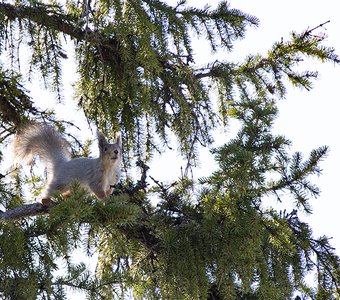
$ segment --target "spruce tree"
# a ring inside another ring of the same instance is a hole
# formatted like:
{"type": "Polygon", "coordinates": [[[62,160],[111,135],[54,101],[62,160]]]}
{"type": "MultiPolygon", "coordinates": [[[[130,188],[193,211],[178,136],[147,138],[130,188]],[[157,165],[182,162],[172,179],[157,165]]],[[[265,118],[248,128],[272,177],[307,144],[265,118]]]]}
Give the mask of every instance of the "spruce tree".
{"type": "Polygon", "coordinates": [[[47,207],[38,202],[32,203],[31,195],[37,195],[44,178],[34,175],[25,178],[19,169],[0,175],[0,295],[2,299],[66,299],[69,289],[80,291],[89,299],[119,299],[131,293],[135,299],[299,299],[338,299],[340,292],[340,261],[327,237],[314,238],[310,225],[300,219],[302,214],[311,212],[311,199],[319,195],[319,189],[310,180],[310,176],[321,173],[320,164],[329,149],[325,146],[312,150],[306,159],[300,152],[291,153],[287,137],[273,134],[272,125],[278,113],[277,101],[285,97],[287,84],[309,89],[319,73],[309,70],[301,71],[300,62],[307,57],[324,62],[340,62],[333,48],[324,45],[324,36],[315,34],[315,27],[276,42],[265,55],[250,54],[241,62],[213,60],[204,66],[197,64],[192,43],[194,35],[206,40],[212,52],[232,51],[234,43],[245,37],[247,28],[259,25],[256,17],[232,8],[224,1],[212,8],[193,8],[180,1],[175,7],[159,0],[61,1],[18,0],[0,2],[0,53],[10,58],[10,65],[2,64],[0,70],[1,162],[9,142],[18,128],[31,120],[51,123],[68,136],[76,155],[88,155],[89,144],[80,143],[69,131],[74,125],[52,111],[43,110],[29,95],[24,83],[35,75],[54,92],[58,101],[63,98],[62,63],[74,50],[78,79],[74,87],[75,98],[62,100],[66,108],[69,101],[76,101],[89,123],[94,124],[109,137],[118,129],[122,132],[124,144],[124,170],[130,170],[136,161],[141,176],[136,179],[126,177],[105,202],[100,202],[74,185],[74,195],[66,200],[56,195],[56,206],[47,207]],[[212,133],[216,128],[229,126],[230,120],[237,120],[241,127],[234,138],[225,137],[225,144],[211,151],[218,168],[211,174],[199,179],[184,175],[166,183],[148,175],[148,165],[154,153],[177,147],[189,170],[196,164],[199,149],[213,143],[212,133]],[[278,210],[264,204],[267,199],[287,203],[286,210],[278,210]],[[81,263],[73,263],[73,251],[82,251],[87,258],[81,263]],[[317,276],[314,286],[306,282],[306,276],[314,272],[317,276]],[[86,261],[97,259],[95,270],[88,268],[86,261]],[[27,74],[19,67],[25,63],[29,65],[27,74]]]}

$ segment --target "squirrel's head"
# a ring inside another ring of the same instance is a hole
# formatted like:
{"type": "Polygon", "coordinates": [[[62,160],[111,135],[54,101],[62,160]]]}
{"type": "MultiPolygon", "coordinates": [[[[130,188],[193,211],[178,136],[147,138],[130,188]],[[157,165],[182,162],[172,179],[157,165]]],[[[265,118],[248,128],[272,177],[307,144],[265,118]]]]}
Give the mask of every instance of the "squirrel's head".
{"type": "Polygon", "coordinates": [[[109,162],[109,161],[113,162],[120,161],[121,159],[122,146],[121,135],[119,132],[115,134],[115,143],[111,144],[107,141],[103,133],[98,130],[97,129],[98,144],[99,148],[100,156],[103,160],[109,162]]]}

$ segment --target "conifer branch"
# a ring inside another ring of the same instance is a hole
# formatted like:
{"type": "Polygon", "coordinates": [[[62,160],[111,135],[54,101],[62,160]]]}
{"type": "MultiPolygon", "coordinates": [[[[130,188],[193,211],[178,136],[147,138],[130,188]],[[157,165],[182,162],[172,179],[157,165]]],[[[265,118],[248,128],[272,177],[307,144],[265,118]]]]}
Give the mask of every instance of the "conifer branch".
{"type": "Polygon", "coordinates": [[[21,218],[36,216],[42,214],[48,213],[49,210],[52,206],[43,205],[42,203],[36,203],[30,204],[26,204],[0,213],[0,219],[7,220],[12,220],[23,219],[21,218]]]}
{"type": "Polygon", "coordinates": [[[284,43],[282,38],[281,42],[275,43],[266,56],[258,55],[249,55],[243,64],[234,64],[217,61],[203,69],[196,69],[194,73],[195,79],[201,79],[208,78],[221,80],[222,82],[227,78],[231,78],[233,83],[244,80],[243,78],[247,78],[255,87],[263,86],[269,93],[278,95],[281,97],[285,94],[282,81],[283,75],[295,86],[302,87],[309,91],[312,86],[311,80],[318,77],[318,73],[310,71],[299,73],[293,69],[306,57],[314,57],[324,61],[331,61],[338,64],[340,60],[339,56],[335,54],[333,47],[325,47],[320,44],[324,40],[325,36],[321,34],[315,37],[312,33],[317,29],[321,28],[329,22],[329,20],[311,29],[308,29],[299,34],[294,32],[290,40],[284,43]]]}
{"type": "MultiPolygon", "coordinates": [[[[80,104],[89,119],[106,128],[130,125],[121,129],[127,138],[126,145],[136,143],[138,154],[145,137],[151,154],[154,149],[152,136],[155,132],[167,143],[167,128],[176,134],[181,144],[181,150],[191,158],[195,156],[196,144],[208,144],[211,132],[221,117],[238,119],[242,126],[237,136],[213,152],[219,167],[211,176],[196,182],[184,176],[172,184],[164,184],[148,175],[148,166],[143,162],[137,162],[142,174],[138,181],[115,186],[112,196],[103,203],[97,201],[85,191],[76,190],[71,197],[51,205],[43,203],[22,204],[5,186],[6,182],[0,182],[1,202],[8,211],[0,211],[0,257],[0,294],[8,298],[19,299],[64,298],[64,287],[82,290],[90,297],[111,298],[116,289],[140,291],[140,298],[157,297],[163,289],[170,298],[224,299],[228,297],[248,298],[244,291],[254,291],[250,298],[272,299],[278,294],[288,300],[296,290],[306,290],[302,279],[315,266],[324,289],[339,288],[339,260],[326,238],[313,239],[310,227],[298,219],[297,210],[280,212],[262,205],[268,194],[274,193],[281,202],[279,192],[293,194],[297,207],[309,211],[309,198],[319,195],[319,189],[309,181],[308,176],[320,173],[319,162],[327,152],[326,147],[316,149],[305,162],[300,153],[289,155],[285,149],[290,143],[287,139],[272,134],[271,129],[277,110],[272,95],[282,97],[285,92],[284,79],[307,89],[318,72],[295,72],[304,57],[315,57],[322,61],[340,62],[332,48],[320,45],[325,35],[315,33],[316,29],[324,26],[327,22],[293,35],[290,40],[275,43],[266,55],[249,55],[242,63],[214,62],[201,69],[195,65],[190,35],[192,29],[210,42],[210,49],[231,48],[235,39],[243,37],[246,25],[256,25],[258,20],[237,10],[230,10],[227,2],[223,0],[216,10],[187,8],[182,0],[174,8],[159,0],[140,1],[114,1],[109,8],[99,1],[91,10],[90,3],[73,2],[66,8],[61,4],[50,4],[29,1],[26,5],[0,2],[0,17],[4,22],[5,41],[14,49],[20,49],[14,33],[21,30],[20,35],[32,51],[31,68],[42,67],[43,77],[55,72],[57,88],[60,80],[59,59],[67,57],[61,49],[60,36],[64,35],[75,42],[80,78],[80,104]],[[79,244],[90,256],[96,248],[102,255],[98,258],[96,276],[83,264],[72,265],[70,255],[79,244]],[[208,82],[217,84],[221,103],[217,113],[209,95],[208,82]],[[67,262],[67,275],[55,278],[56,259],[67,262]],[[150,203],[156,195],[159,201],[156,207],[150,203]],[[80,11],[81,5],[88,5],[83,15],[80,11]],[[149,188],[148,177],[156,184],[149,188]],[[30,290],[31,296],[24,295],[30,290]]],[[[0,90],[0,112],[6,117],[0,123],[11,134],[26,118],[43,117],[14,78],[0,74],[1,81],[13,84],[0,90]]],[[[16,185],[20,190],[25,184],[18,175],[16,185]]]]}
{"type": "MultiPolygon", "coordinates": [[[[144,245],[147,248],[153,251],[158,251],[160,244],[160,242],[152,232],[152,229],[141,222],[135,225],[120,225],[117,227],[128,239],[137,241],[144,245]]],[[[38,202],[31,204],[26,204],[0,213],[0,220],[10,220],[12,221],[22,219],[28,217],[32,217],[40,215],[49,213],[50,209],[58,205],[57,203],[50,205],[44,205],[38,202]]],[[[39,231],[29,235],[32,236],[39,236],[47,233],[44,231],[39,231]]]]}
{"type": "Polygon", "coordinates": [[[26,93],[25,88],[18,82],[18,77],[12,76],[6,76],[4,72],[0,70],[0,126],[3,127],[8,124],[18,126],[23,122],[24,117],[23,112],[28,113],[26,112],[36,114],[40,111],[34,107],[30,97],[26,93]]]}
{"type": "Polygon", "coordinates": [[[6,3],[0,3],[0,12],[6,16],[11,20],[17,19],[21,20],[24,19],[32,21],[47,28],[58,31],[78,41],[84,41],[96,44],[99,44],[103,47],[108,48],[118,54],[118,41],[112,37],[102,36],[97,32],[87,27],[83,29],[79,26],[71,15],[57,13],[53,10],[49,10],[44,6],[35,6],[14,5],[6,3]]]}
{"type": "Polygon", "coordinates": [[[47,8],[43,6],[34,6],[14,5],[7,3],[0,3],[0,12],[6,16],[7,16],[9,20],[20,19],[18,20],[26,19],[34,22],[40,25],[53,28],[53,29],[58,30],[72,37],[77,39],[81,39],[84,33],[80,29],[76,29],[70,22],[71,18],[66,16],[61,17],[61,14],[57,14],[51,10],[50,12],[47,8]]]}
{"type": "MultiPolygon", "coordinates": [[[[121,233],[122,233],[129,239],[139,242],[151,251],[159,251],[160,242],[158,238],[153,234],[153,230],[147,226],[145,221],[148,216],[148,210],[144,207],[144,203],[138,197],[140,191],[145,190],[148,185],[146,181],[147,177],[147,172],[149,168],[144,162],[138,160],[137,165],[141,170],[141,177],[136,184],[130,184],[128,187],[120,186],[114,191],[113,195],[119,195],[124,194],[129,195],[130,202],[138,205],[144,213],[141,217],[140,222],[134,225],[118,225],[117,227],[121,233]]],[[[58,206],[58,202],[50,202],[42,204],[37,202],[32,204],[27,204],[2,212],[0,210],[0,220],[15,220],[37,216],[43,214],[48,214],[51,208],[58,206]]],[[[44,231],[33,232],[32,236],[39,236],[47,233],[44,231]]],[[[82,222],[86,222],[85,218],[82,222]]]]}

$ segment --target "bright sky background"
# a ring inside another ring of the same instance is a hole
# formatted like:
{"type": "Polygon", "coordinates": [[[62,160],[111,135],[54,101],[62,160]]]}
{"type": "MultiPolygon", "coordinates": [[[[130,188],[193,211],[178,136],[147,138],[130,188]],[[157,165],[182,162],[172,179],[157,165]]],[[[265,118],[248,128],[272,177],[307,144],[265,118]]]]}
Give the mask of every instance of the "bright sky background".
{"type": "MultiPolygon", "coordinates": [[[[280,114],[275,126],[275,131],[285,136],[293,142],[292,150],[301,151],[307,156],[311,150],[322,145],[330,146],[330,154],[322,164],[323,175],[313,181],[321,188],[322,194],[318,199],[312,200],[313,214],[305,219],[312,225],[315,237],[326,235],[333,238],[332,244],[340,255],[340,203],[338,186],[340,178],[339,174],[340,160],[340,148],[339,131],[340,127],[339,104],[340,66],[334,66],[330,63],[323,64],[311,62],[307,68],[320,71],[320,79],[315,82],[313,90],[309,91],[290,88],[286,99],[281,101],[279,105],[280,114]]],[[[258,17],[260,21],[259,27],[249,29],[245,39],[240,42],[236,42],[234,52],[222,54],[221,59],[238,61],[248,54],[265,53],[274,42],[289,39],[289,32],[294,31],[299,32],[308,28],[313,28],[329,20],[331,22],[315,32],[325,32],[328,37],[324,43],[328,46],[333,46],[340,55],[340,0],[326,0],[322,1],[310,0],[288,0],[284,1],[254,0],[229,0],[230,6],[258,17]]],[[[179,176],[181,163],[178,159],[178,153],[167,154],[166,159],[156,160],[153,165],[152,175],[158,178],[170,179],[179,176]]],[[[70,84],[75,80],[73,71],[76,66],[69,60],[64,71],[65,93],[65,102],[72,97],[72,89],[70,84]]],[[[196,174],[207,175],[207,170],[211,170],[212,161],[207,151],[203,151],[200,157],[200,168],[196,174]]],[[[35,84],[31,92],[32,98],[44,102],[46,107],[53,106],[52,101],[45,102],[48,95],[36,87],[40,85],[35,84]]],[[[204,59],[210,55],[210,51],[198,43],[197,48],[197,60],[204,59]]],[[[58,108],[59,112],[63,114],[78,125],[78,117],[70,110],[67,116],[65,108],[58,108]]],[[[210,1],[190,0],[190,5],[203,7],[207,2],[213,5],[219,1],[210,1]]],[[[219,142],[217,133],[217,143],[219,142]]]]}

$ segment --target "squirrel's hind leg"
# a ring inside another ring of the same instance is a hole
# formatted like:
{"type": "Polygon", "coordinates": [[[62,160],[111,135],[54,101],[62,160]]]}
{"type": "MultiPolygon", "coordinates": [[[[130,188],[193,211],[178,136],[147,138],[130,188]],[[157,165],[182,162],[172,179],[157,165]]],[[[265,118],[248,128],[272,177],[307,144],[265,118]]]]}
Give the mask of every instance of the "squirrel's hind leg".
{"type": "Polygon", "coordinates": [[[42,195],[43,195],[41,203],[46,206],[53,206],[57,203],[56,202],[52,200],[52,195],[57,191],[58,191],[66,198],[71,196],[71,192],[68,186],[66,185],[57,184],[52,182],[46,186],[44,191],[42,195]]]}
{"type": "Polygon", "coordinates": [[[52,181],[53,182],[48,183],[45,188],[43,194],[42,192],[43,198],[43,199],[52,197],[54,193],[59,192],[63,194],[63,196],[67,196],[66,197],[70,196],[70,190],[68,186],[68,185],[52,181]]]}

